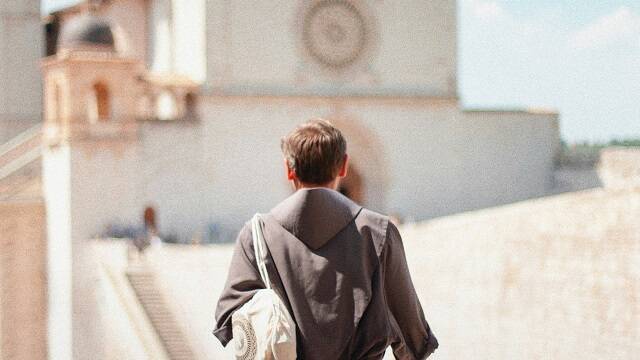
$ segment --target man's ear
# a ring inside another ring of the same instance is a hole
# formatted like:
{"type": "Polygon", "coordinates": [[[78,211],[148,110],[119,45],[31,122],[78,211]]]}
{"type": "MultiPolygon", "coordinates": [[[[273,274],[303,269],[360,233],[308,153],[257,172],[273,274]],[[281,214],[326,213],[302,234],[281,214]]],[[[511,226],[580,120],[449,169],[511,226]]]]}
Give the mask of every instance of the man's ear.
{"type": "Polygon", "coordinates": [[[348,169],[348,162],[349,158],[347,154],[344,155],[344,160],[339,173],[338,176],[340,177],[344,177],[347,175],[348,169]]]}
{"type": "Polygon", "coordinates": [[[296,175],[294,170],[291,169],[287,160],[285,159],[284,158],[285,170],[286,168],[287,179],[291,181],[296,179],[296,175]]]}

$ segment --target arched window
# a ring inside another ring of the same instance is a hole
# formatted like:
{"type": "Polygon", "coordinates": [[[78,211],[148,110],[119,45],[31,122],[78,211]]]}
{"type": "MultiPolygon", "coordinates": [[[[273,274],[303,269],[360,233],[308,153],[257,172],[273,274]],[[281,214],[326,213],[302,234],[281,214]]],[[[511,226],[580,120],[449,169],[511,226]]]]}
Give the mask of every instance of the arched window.
{"type": "Polygon", "coordinates": [[[111,115],[111,104],[109,91],[106,85],[100,82],[93,85],[93,92],[90,97],[89,102],[89,118],[91,122],[106,121],[110,119],[111,115]]]}

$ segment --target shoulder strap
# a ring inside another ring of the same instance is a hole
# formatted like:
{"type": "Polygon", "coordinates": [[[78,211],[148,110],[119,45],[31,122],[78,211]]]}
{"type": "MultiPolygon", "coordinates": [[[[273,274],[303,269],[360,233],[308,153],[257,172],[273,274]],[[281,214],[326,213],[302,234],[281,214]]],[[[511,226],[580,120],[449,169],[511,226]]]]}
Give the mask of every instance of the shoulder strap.
{"type": "Polygon", "coordinates": [[[271,289],[271,284],[266,266],[266,259],[268,255],[268,250],[264,238],[262,228],[263,222],[260,214],[256,213],[251,221],[252,227],[252,237],[255,256],[258,269],[262,279],[267,289],[271,289]]]}

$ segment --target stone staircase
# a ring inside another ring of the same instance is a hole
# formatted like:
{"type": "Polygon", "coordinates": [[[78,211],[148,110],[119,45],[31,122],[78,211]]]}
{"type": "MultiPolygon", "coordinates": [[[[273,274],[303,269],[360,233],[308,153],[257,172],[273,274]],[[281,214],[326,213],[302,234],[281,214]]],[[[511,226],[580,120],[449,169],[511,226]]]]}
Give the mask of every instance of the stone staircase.
{"type": "Polygon", "coordinates": [[[39,124],[18,135],[4,144],[0,144],[0,199],[10,198],[14,195],[29,189],[39,189],[39,185],[41,173],[41,165],[39,160],[41,159],[41,125],[39,124]]]}
{"type": "Polygon", "coordinates": [[[27,154],[36,153],[40,153],[39,149],[41,142],[42,125],[38,124],[16,136],[10,140],[3,144],[0,144],[0,169],[4,169],[11,164],[22,158],[27,154]]]}
{"type": "Polygon", "coordinates": [[[127,271],[127,277],[135,293],[165,349],[168,356],[171,360],[194,360],[195,356],[179,326],[169,308],[162,293],[156,283],[155,276],[152,271],[143,267],[138,268],[132,268],[127,271]]]}

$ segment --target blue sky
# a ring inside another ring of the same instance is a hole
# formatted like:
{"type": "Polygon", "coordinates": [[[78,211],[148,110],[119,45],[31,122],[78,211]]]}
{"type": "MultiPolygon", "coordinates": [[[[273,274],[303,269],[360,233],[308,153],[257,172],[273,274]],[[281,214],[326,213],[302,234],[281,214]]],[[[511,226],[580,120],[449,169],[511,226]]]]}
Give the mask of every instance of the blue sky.
{"type": "Polygon", "coordinates": [[[460,0],[460,94],[465,105],[472,107],[540,107],[557,109],[561,115],[561,129],[564,138],[572,142],[585,140],[600,141],[615,138],[640,137],[640,0],[557,0],[513,1],[499,0],[460,0]]]}
{"type": "MultiPolygon", "coordinates": [[[[554,109],[560,112],[562,137],[569,141],[604,141],[616,138],[640,138],[640,0],[458,0],[460,33],[459,38],[459,92],[464,105],[473,108],[537,108],[554,109]]],[[[44,0],[43,10],[77,2],[73,0],[44,0]]]]}

